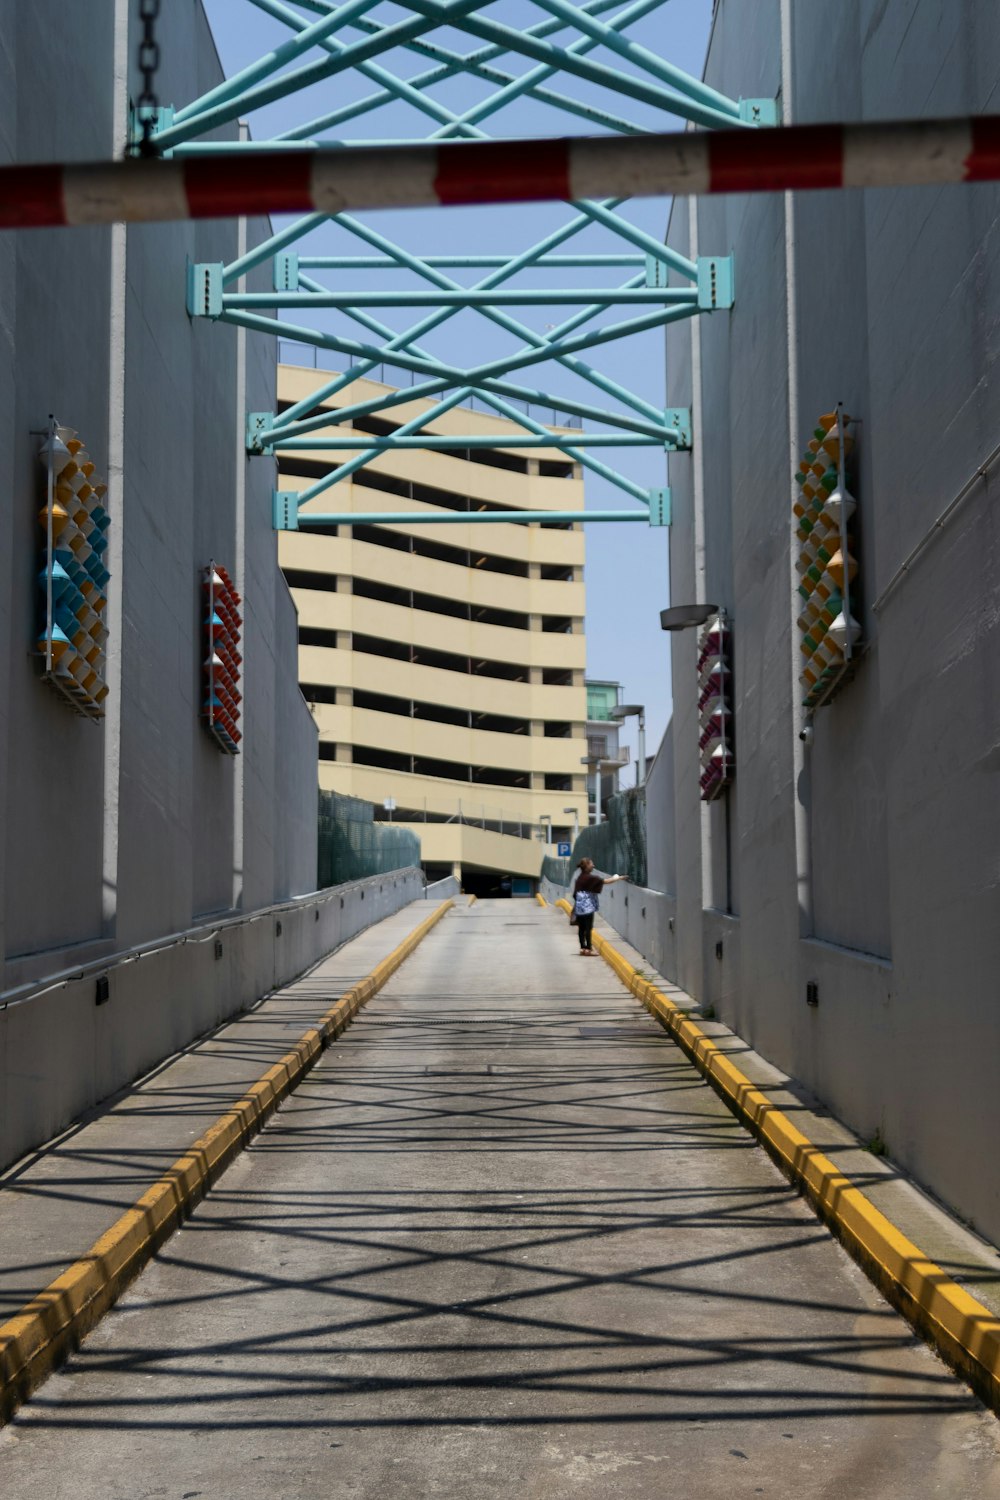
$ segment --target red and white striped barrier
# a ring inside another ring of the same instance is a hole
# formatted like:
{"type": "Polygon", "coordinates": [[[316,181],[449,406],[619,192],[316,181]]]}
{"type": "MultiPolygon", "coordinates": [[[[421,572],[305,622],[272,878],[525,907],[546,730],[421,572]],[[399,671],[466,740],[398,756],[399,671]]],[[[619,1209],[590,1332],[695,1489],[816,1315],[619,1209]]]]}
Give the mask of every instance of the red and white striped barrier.
{"type": "Polygon", "coordinates": [[[992,181],[1000,179],[1000,116],[948,120],[661,134],[647,136],[300,150],[167,160],[135,160],[113,163],[0,167],[0,229],[319,211],[325,213],[372,208],[754,192],[992,181]]]}

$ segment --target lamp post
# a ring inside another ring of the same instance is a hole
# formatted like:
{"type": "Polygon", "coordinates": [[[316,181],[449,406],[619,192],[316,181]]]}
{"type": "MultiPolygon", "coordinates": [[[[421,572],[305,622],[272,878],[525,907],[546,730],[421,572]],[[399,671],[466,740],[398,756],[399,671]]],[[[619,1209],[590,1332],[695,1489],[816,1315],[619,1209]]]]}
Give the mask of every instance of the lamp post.
{"type": "Polygon", "coordinates": [[[610,712],[612,719],[623,721],[629,717],[638,716],[638,726],[637,775],[636,786],[644,785],[646,778],[645,732],[645,705],[626,704],[612,708],[610,712]]]}
{"type": "Polygon", "coordinates": [[[563,814],[571,814],[573,818],[573,843],[574,847],[579,835],[579,808],[575,806],[573,807],[564,807],[563,814]]]}
{"type": "Polygon", "coordinates": [[[595,795],[593,824],[599,824],[601,820],[601,766],[602,762],[601,757],[587,756],[581,758],[581,764],[587,768],[588,773],[593,772],[595,777],[595,795]]]}

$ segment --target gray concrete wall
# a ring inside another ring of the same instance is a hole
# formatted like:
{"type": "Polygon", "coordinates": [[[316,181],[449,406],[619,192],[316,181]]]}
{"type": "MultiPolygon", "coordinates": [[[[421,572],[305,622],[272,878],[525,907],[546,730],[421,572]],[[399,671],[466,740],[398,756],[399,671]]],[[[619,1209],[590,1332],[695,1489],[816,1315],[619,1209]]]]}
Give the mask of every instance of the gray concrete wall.
{"type": "MultiPolygon", "coordinates": [[[[265,908],[316,887],[316,730],[297,685],[296,612],[278,568],[269,507],[275,466],[241,451],[245,412],[275,407],[274,342],[187,316],[186,263],[236,258],[242,234],[253,244],[270,231],[267,223],[210,222],[36,232],[0,236],[0,495],[0,976],[4,988],[186,929],[207,915],[265,908]],[[38,627],[35,575],[41,563],[37,511],[45,497],[36,434],[51,413],[79,431],[110,488],[110,695],[103,723],[77,718],[44,682],[30,653],[38,627]],[[200,571],[213,557],[243,582],[243,753],[236,759],[221,754],[200,723],[202,642],[200,571]]],[[[121,0],[98,7],[0,2],[0,160],[13,161],[109,158],[122,152],[128,73],[136,65],[135,6],[121,0]]],[[[200,4],[187,3],[164,13],[159,98],[183,103],[220,80],[221,71],[200,4]]],[[[198,1015],[216,1016],[235,1003],[232,981],[218,967],[208,969],[198,1015]]],[[[148,1035],[180,1036],[174,1014],[154,1023],[147,1018],[168,992],[154,985],[143,1006],[148,1035]]],[[[250,277],[251,290],[268,285],[263,269],[250,277]]],[[[94,1097],[83,1075],[74,1096],[94,1097]]]]}
{"type": "Polygon", "coordinates": [[[423,874],[416,868],[330,889],[242,917],[232,917],[164,940],[164,945],[89,967],[81,977],[56,977],[44,993],[0,995],[0,1170],[52,1137],[95,1104],[125,1086],[198,1037],[290,981],[360,931],[425,895],[423,874]],[[109,977],[109,1000],[96,1004],[96,981],[102,973],[109,977]]]}
{"type": "MultiPolygon", "coordinates": [[[[605,887],[600,898],[600,916],[640,952],[650,960],[658,972],[666,976],[675,973],[677,965],[676,928],[677,905],[674,898],[664,893],[629,883],[605,887]]],[[[541,894],[552,905],[561,898],[569,899],[569,889],[544,877],[540,883],[541,894]]]]}
{"type": "Polygon", "coordinates": [[[676,841],[674,836],[675,818],[675,774],[673,725],[669,722],[658,750],[649,765],[645,791],[647,831],[655,831],[655,836],[647,841],[647,878],[652,889],[673,895],[677,888],[676,841]]]}
{"type": "MultiPolygon", "coordinates": [[[[975,477],[1000,439],[1000,388],[994,368],[1000,343],[1000,194],[993,186],[728,198],[674,203],[668,240],[682,250],[735,255],[737,308],[667,332],[668,403],[694,408],[695,453],[672,458],[671,601],[716,600],[733,613],[737,772],[729,796],[708,809],[698,801],[693,631],[672,637],[673,719],[648,795],[652,881],[676,898],[673,912],[637,892],[609,892],[602,913],[675,980],[784,1070],[800,1078],[863,1137],[879,1129],[894,1159],[995,1240],[1000,1240],[1000,1166],[981,1149],[999,1125],[992,1065],[1000,1047],[1000,928],[996,858],[1000,835],[996,704],[999,700],[997,470],[975,477]],[[792,551],[792,466],[817,416],[840,401],[861,420],[857,458],[864,651],[856,679],[815,718],[812,745],[803,746],[792,551]],[[971,478],[970,495],[900,580],[897,570],[971,478]],[[819,1006],[805,1004],[808,979],[819,983],[819,1006]],[[673,788],[661,785],[672,759],[673,788]]],[[[782,81],[780,0],[719,0],[706,78],[731,96],[784,95],[795,121],[964,114],[995,107],[1000,10],[987,0],[849,0],[834,9],[792,5],[789,71],[782,81]]]]}

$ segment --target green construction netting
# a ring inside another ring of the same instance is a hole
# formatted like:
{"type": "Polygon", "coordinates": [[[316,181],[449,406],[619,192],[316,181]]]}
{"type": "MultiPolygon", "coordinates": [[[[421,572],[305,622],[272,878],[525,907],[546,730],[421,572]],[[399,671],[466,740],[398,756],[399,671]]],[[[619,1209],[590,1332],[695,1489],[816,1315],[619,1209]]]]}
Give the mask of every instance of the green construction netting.
{"type": "Polygon", "coordinates": [[[592,859],[597,869],[606,874],[625,874],[636,884],[645,886],[647,879],[647,862],[645,796],[644,787],[617,794],[608,800],[606,821],[582,830],[573,847],[572,866],[585,856],[592,859]]]}
{"type": "Polygon", "coordinates": [[[557,886],[568,886],[570,882],[570,874],[574,866],[570,859],[550,856],[544,856],[541,873],[543,879],[547,879],[557,886]]]}
{"type": "Polygon", "coordinates": [[[374,821],[374,809],[370,803],[334,792],[319,791],[318,889],[410,867],[420,867],[420,839],[408,829],[374,821]]]}

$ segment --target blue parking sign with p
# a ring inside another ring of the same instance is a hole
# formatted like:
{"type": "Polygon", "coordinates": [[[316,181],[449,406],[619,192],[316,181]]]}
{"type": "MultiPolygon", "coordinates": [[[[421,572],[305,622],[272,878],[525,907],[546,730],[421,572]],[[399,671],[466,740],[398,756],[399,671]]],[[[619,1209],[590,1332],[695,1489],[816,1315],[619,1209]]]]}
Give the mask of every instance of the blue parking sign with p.
{"type": "Polygon", "coordinates": [[[557,846],[557,853],[558,857],[570,857],[571,853],[571,844],[567,842],[560,842],[557,846]]]}

